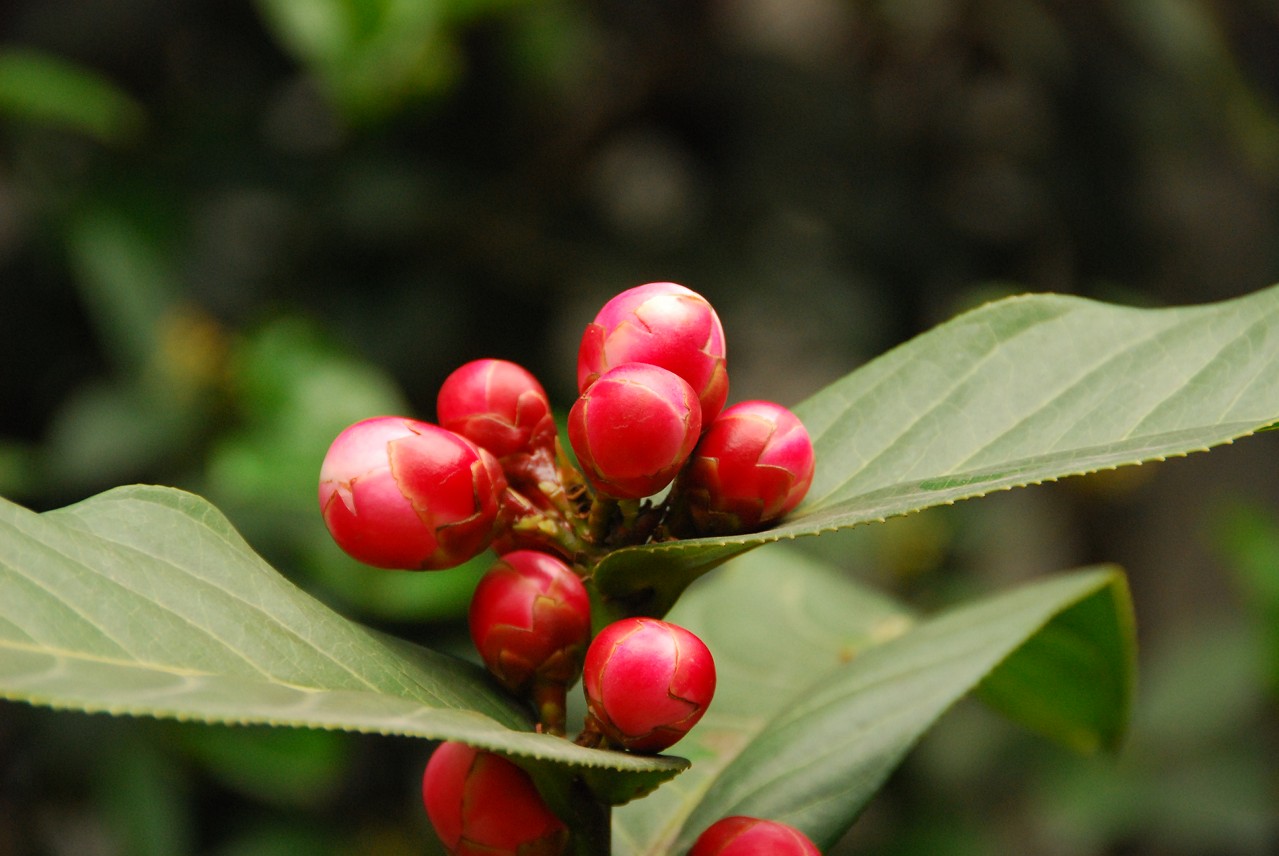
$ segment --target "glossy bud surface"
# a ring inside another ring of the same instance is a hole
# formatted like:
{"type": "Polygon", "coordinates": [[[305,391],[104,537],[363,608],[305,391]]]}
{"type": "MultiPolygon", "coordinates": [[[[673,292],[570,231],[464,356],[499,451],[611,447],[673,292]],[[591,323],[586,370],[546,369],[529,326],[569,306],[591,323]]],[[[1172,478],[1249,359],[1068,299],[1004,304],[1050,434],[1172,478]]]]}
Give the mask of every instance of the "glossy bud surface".
{"type": "Polygon", "coordinates": [[[422,788],[424,806],[434,830],[450,856],[554,856],[566,852],[568,833],[566,826],[548,808],[527,773],[503,757],[456,742],[445,742],[434,751],[425,769],[422,788]]]}
{"type": "Polygon", "coordinates": [[[480,359],[463,364],[444,380],[437,397],[437,415],[440,426],[460,434],[499,458],[537,448],[549,448],[553,445],[556,429],[549,400],[542,386],[530,372],[515,363],[497,359],[480,359]]]}
{"type": "Polygon", "coordinates": [[[699,534],[732,534],[751,531],[781,519],[798,505],[811,486],[815,462],[812,441],[802,423],[790,410],[768,401],[749,401],[736,404],[723,411],[702,437],[680,479],[679,490],[683,492],[699,534]]]}
{"type": "Polygon", "coordinates": [[[318,499],[326,525],[337,544],[353,558],[375,567],[420,570],[453,567],[473,557],[486,548],[494,536],[506,480],[496,460],[462,437],[438,426],[405,417],[384,416],[363,420],[345,429],[332,443],[321,467],[318,499]]]}
{"type": "Polygon", "coordinates": [[[700,403],[702,424],[709,424],[722,409],[729,393],[724,332],[717,314],[705,298],[684,286],[668,282],[654,282],[628,289],[609,300],[585,330],[578,354],[578,390],[583,391],[610,369],[633,361],[659,366],[678,375],[692,387],[700,403]]]}
{"type": "Polygon", "coordinates": [[[653,618],[639,617],[623,619],[607,626],[593,639],[587,653],[583,679],[588,708],[588,728],[593,724],[611,743],[636,752],[659,752],[676,743],[702,718],[713,696],[716,680],[714,663],[710,651],[698,637],[682,627],[653,618]]]}
{"type": "Polygon", "coordinates": [[[588,480],[599,492],[617,499],[637,499],[654,494],[669,484],[692,452],[701,430],[700,408],[692,388],[676,375],[660,367],[633,362],[609,370],[579,397],[569,412],[568,437],[588,480]]]}
{"type": "Polygon", "coordinates": [[[760,856],[765,853],[774,856],[820,856],[820,851],[810,839],[798,830],[788,825],[773,821],[741,816],[732,816],[714,823],[701,834],[690,851],[688,856],[760,856]]]}
{"type": "Polygon", "coordinates": [[[480,581],[472,597],[468,618],[471,638],[489,670],[512,692],[524,692],[537,680],[570,686],[578,680],[590,634],[590,607],[588,594],[581,580],[565,562],[547,553],[531,550],[518,550],[503,555],[480,581]]]}

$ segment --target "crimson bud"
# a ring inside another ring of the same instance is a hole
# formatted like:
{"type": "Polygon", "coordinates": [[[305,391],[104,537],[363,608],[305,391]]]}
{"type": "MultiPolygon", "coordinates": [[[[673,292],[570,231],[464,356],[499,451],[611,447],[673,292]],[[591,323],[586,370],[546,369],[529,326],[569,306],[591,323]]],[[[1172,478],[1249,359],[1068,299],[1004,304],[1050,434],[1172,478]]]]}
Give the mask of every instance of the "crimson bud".
{"type": "Polygon", "coordinates": [[[595,638],[587,651],[583,681],[588,707],[587,730],[596,730],[613,743],[629,750],[648,753],[659,752],[676,743],[701,719],[714,694],[716,675],[711,652],[697,636],[681,627],[652,617],[626,618],[606,626],[595,638]]]}
{"type": "Polygon", "coordinates": [[[609,300],[584,332],[578,354],[578,389],[583,392],[609,369],[632,361],[659,366],[678,375],[692,387],[700,403],[702,424],[708,426],[722,408],[729,394],[724,331],[717,314],[705,298],[684,286],[668,282],[654,282],[628,289],[609,300]]]}
{"type": "Polygon", "coordinates": [[[437,397],[437,416],[441,426],[460,434],[499,458],[537,448],[553,448],[556,431],[549,399],[542,386],[530,372],[515,363],[498,359],[480,359],[466,363],[451,373],[442,384],[437,397]]]}
{"type": "Polygon", "coordinates": [[[581,580],[565,562],[547,553],[531,550],[517,550],[503,555],[480,581],[472,597],[469,613],[469,629],[474,643],[489,671],[512,692],[531,696],[538,707],[543,727],[553,733],[564,733],[564,692],[578,680],[591,630],[589,597],[581,580]]]}
{"type": "Polygon", "coordinates": [[[733,816],[716,821],[699,836],[688,856],[756,856],[763,853],[772,856],[820,856],[820,852],[814,843],[800,831],[790,826],[779,822],[742,816],[733,816]]]}
{"type": "Polygon", "coordinates": [[[324,520],[336,543],[353,558],[376,567],[420,570],[453,567],[473,557],[489,546],[498,524],[500,499],[506,488],[505,478],[495,458],[462,437],[438,426],[405,417],[383,416],[363,420],[345,429],[332,443],[321,467],[318,497],[324,520]]]}
{"type": "Polygon", "coordinates": [[[630,363],[608,370],[580,396],[569,412],[568,437],[589,482],[601,493],[615,499],[638,499],[656,493],[671,482],[692,451],[701,430],[700,410],[695,393],[685,381],[666,369],[641,363],[630,363]]]}
{"type": "Polygon", "coordinates": [[[453,856],[558,856],[566,851],[568,831],[564,823],[550,811],[526,772],[504,757],[457,742],[444,742],[434,751],[424,771],[422,790],[424,805],[431,823],[447,852],[453,856]]]}
{"type": "Polygon", "coordinates": [[[699,534],[731,534],[752,531],[782,518],[799,504],[810,487],[814,472],[814,448],[805,427],[793,413],[781,405],[765,401],[745,401],[726,408],[705,432],[681,476],[678,487],[699,534]]]}

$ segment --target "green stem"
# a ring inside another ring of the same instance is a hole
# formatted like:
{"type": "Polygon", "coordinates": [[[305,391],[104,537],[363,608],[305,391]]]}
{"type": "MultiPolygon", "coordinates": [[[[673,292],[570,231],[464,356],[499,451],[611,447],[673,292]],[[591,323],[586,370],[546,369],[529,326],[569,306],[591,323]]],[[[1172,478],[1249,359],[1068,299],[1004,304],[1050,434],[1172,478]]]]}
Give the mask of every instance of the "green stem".
{"type": "Polygon", "coordinates": [[[587,523],[590,540],[597,545],[604,545],[610,531],[612,520],[618,506],[618,501],[596,493],[590,507],[587,523]]]}
{"type": "Polygon", "coordinates": [[[565,736],[566,716],[566,688],[564,684],[550,681],[541,681],[533,685],[532,692],[532,699],[538,714],[541,730],[545,733],[561,737],[565,736]]]}
{"type": "Polygon", "coordinates": [[[547,481],[538,482],[537,488],[550,506],[558,515],[565,533],[564,538],[565,543],[570,543],[577,549],[586,552],[584,545],[589,538],[589,529],[560,483],[547,481]]]}
{"type": "Polygon", "coordinates": [[[585,480],[581,472],[570,458],[558,436],[554,445],[553,455],[557,472],[556,481],[563,487],[565,494],[571,498],[580,497],[587,491],[585,480]]]}
{"type": "Polygon", "coordinates": [[[508,486],[504,499],[504,504],[507,510],[509,531],[525,539],[540,542],[549,552],[557,552],[572,561],[584,564],[589,563],[599,552],[597,547],[583,539],[575,521],[553,511],[544,511],[523,494],[508,486]]]}
{"type": "Polygon", "coordinates": [[[575,816],[568,822],[572,832],[571,840],[572,852],[577,856],[611,856],[611,807],[597,799],[581,779],[574,779],[571,795],[575,816]]]}
{"type": "Polygon", "coordinates": [[[635,500],[619,501],[618,506],[621,513],[621,521],[618,527],[618,542],[622,544],[630,543],[633,539],[637,520],[639,516],[640,502],[635,500]]]}

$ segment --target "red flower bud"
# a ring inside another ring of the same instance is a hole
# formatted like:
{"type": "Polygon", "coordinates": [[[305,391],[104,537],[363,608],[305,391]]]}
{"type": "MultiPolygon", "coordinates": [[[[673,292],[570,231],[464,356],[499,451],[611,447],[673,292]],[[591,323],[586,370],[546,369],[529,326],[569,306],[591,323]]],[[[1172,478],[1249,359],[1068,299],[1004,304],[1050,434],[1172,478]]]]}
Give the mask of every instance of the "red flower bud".
{"type": "Polygon", "coordinates": [[[322,464],[318,497],[323,516],[336,543],[355,559],[376,567],[406,569],[440,569],[455,566],[477,555],[489,545],[497,527],[501,497],[507,486],[498,461],[464,438],[438,426],[403,417],[384,416],[367,419],[348,427],[334,440],[322,464]]]}
{"type": "Polygon", "coordinates": [[[591,630],[589,597],[581,580],[566,563],[551,554],[530,550],[519,550],[506,554],[484,575],[473,594],[469,612],[469,626],[472,639],[489,671],[510,691],[532,697],[539,709],[539,716],[546,731],[563,734],[565,690],[578,681],[591,630]]]}
{"type": "Polygon", "coordinates": [[[687,459],[697,441],[701,429],[700,410],[694,392],[685,381],[669,371],[653,365],[630,363],[609,370],[581,395],[571,409],[568,420],[568,437],[588,480],[601,493],[616,499],[638,499],[655,493],[669,484],[687,459]]]}
{"type": "Polygon", "coordinates": [[[807,492],[814,474],[814,451],[809,435],[799,419],[783,406],[767,401],[747,401],[730,406],[715,420],[700,441],[677,485],[699,534],[731,534],[751,531],[781,518],[796,507],[807,492]]]}
{"type": "Polygon", "coordinates": [[[660,752],[677,742],[701,719],[712,698],[716,680],[714,663],[709,650],[698,637],[677,625],[647,617],[626,618],[607,626],[593,639],[586,656],[583,681],[588,707],[587,730],[597,730],[613,743],[636,752],[660,752]]]}
{"type": "Polygon", "coordinates": [[[422,789],[424,805],[432,825],[450,856],[557,856],[567,851],[568,830],[564,823],[550,811],[526,772],[503,757],[456,742],[445,742],[434,751],[425,769],[422,789]]]}
{"type": "Polygon", "coordinates": [[[578,355],[578,389],[583,392],[609,369],[632,361],[659,366],[679,375],[692,387],[700,403],[702,424],[707,426],[722,409],[728,394],[725,339],[720,319],[705,298],[684,286],[668,282],[655,282],[625,290],[608,301],[584,333],[578,355]]]}
{"type": "Polygon", "coordinates": [[[499,458],[537,448],[552,449],[556,433],[550,402],[542,386],[530,372],[515,363],[497,359],[479,359],[464,364],[446,378],[437,396],[437,414],[440,425],[465,437],[499,458]]]}
{"type": "Polygon", "coordinates": [[[814,843],[799,830],[779,822],[741,816],[733,816],[716,821],[699,836],[688,856],[756,856],[761,853],[773,856],[820,856],[820,852],[814,843]]]}

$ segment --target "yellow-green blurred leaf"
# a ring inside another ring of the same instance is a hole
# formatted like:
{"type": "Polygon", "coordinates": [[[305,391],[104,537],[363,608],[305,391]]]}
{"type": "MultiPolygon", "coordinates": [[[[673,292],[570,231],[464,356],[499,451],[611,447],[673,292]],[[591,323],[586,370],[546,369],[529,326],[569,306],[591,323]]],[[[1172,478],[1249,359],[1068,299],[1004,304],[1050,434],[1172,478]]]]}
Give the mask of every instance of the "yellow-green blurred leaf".
{"type": "Polygon", "coordinates": [[[61,127],[80,132],[103,142],[116,144],[128,141],[139,133],[145,122],[145,113],[138,102],[104,77],[87,68],[50,54],[26,48],[0,49],[0,114],[37,123],[61,127]]]}

